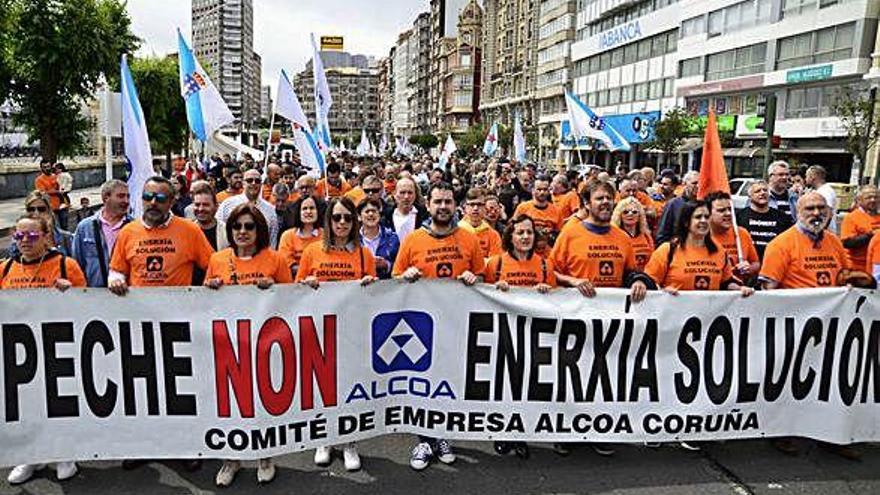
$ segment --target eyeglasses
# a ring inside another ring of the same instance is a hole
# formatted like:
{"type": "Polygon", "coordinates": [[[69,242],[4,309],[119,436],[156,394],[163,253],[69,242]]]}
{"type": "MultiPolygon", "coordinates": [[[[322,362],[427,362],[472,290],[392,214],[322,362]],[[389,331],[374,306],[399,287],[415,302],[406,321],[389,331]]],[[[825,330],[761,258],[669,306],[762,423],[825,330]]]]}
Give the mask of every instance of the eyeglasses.
{"type": "Polygon", "coordinates": [[[244,230],[250,232],[256,230],[256,224],[253,222],[236,222],[232,224],[232,231],[244,230]]]}
{"type": "Polygon", "coordinates": [[[261,183],[261,179],[257,178],[246,178],[248,179],[244,179],[244,182],[248,184],[257,184],[261,183]]]}
{"type": "Polygon", "coordinates": [[[363,191],[367,194],[377,194],[381,192],[383,190],[380,188],[364,188],[363,191]]]}
{"type": "Polygon", "coordinates": [[[40,232],[32,231],[26,232],[15,232],[13,235],[13,239],[18,242],[20,242],[26,239],[30,242],[34,242],[40,239],[44,235],[40,232]]]}
{"type": "Polygon", "coordinates": [[[639,211],[637,210],[624,210],[622,213],[625,215],[635,215],[639,214],[639,211]]]}
{"type": "Polygon", "coordinates": [[[477,207],[477,208],[486,206],[485,205],[485,203],[475,202],[469,202],[464,204],[466,205],[464,206],[473,207],[477,207]]]}
{"type": "Polygon", "coordinates": [[[49,211],[48,207],[44,206],[29,206],[25,208],[25,209],[27,213],[46,213],[49,211]]]}
{"type": "Polygon", "coordinates": [[[337,214],[335,213],[331,215],[332,222],[343,223],[341,222],[350,223],[353,221],[353,215],[349,214],[337,214]]]}
{"type": "Polygon", "coordinates": [[[169,200],[169,196],[165,193],[143,192],[142,195],[142,200],[145,202],[150,202],[155,201],[159,203],[165,203],[169,200]]]}

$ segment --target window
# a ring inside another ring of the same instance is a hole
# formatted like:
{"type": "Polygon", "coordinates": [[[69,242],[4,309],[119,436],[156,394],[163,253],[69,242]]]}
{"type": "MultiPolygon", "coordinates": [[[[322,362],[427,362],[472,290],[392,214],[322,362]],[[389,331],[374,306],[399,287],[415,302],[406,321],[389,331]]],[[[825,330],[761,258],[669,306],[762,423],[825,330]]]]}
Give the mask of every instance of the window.
{"type": "Polygon", "coordinates": [[[620,88],[613,88],[609,90],[608,105],[617,105],[620,101],[620,88]]]}
{"type": "Polygon", "coordinates": [[[640,83],[635,85],[635,90],[634,101],[640,101],[648,99],[648,83],[640,83]]]}
{"type": "Polygon", "coordinates": [[[611,52],[611,67],[618,67],[623,65],[624,56],[624,52],[623,48],[617,48],[611,52]]]}
{"type": "Polygon", "coordinates": [[[638,42],[638,60],[645,60],[651,57],[651,39],[646,39],[638,42]]]}
{"type": "Polygon", "coordinates": [[[723,11],[719,10],[710,13],[709,16],[708,27],[708,31],[709,37],[720,36],[723,32],[723,11]]]}
{"type": "Polygon", "coordinates": [[[624,49],[624,64],[629,64],[634,63],[638,60],[637,47],[637,43],[632,43],[625,46],[624,49]]]}
{"type": "Polygon", "coordinates": [[[633,85],[628,85],[621,88],[621,95],[620,99],[621,103],[628,103],[633,101],[633,85]]]}
{"type": "Polygon", "coordinates": [[[663,97],[670,97],[674,96],[674,78],[666,78],[664,81],[664,92],[663,97]]]}
{"type": "Polygon", "coordinates": [[[607,104],[608,100],[608,91],[606,90],[599,90],[598,95],[597,106],[604,106],[607,104]]]}
{"type": "Polygon", "coordinates": [[[467,67],[471,65],[471,55],[469,54],[461,54],[460,59],[460,65],[463,67],[467,67]]]}
{"type": "Polygon", "coordinates": [[[796,88],[788,90],[787,94],[785,114],[786,118],[805,118],[828,117],[832,115],[831,107],[838,94],[838,88],[835,86],[817,86],[819,87],[796,88]]]}
{"type": "Polygon", "coordinates": [[[779,40],[776,68],[780,70],[806,65],[831,62],[848,58],[852,56],[855,33],[855,23],[849,23],[828,28],[817,31],[805,33],[779,40]]]}
{"type": "Polygon", "coordinates": [[[812,33],[803,33],[803,34],[781,39],[779,43],[776,68],[780,70],[812,63],[812,33]]]}
{"type": "Polygon", "coordinates": [[[665,36],[656,36],[652,38],[652,57],[655,57],[664,55],[666,51],[666,43],[665,36]]]}
{"type": "Polygon", "coordinates": [[[758,73],[763,71],[766,52],[766,43],[761,43],[709,55],[707,59],[706,79],[710,81],[714,80],[730,78],[758,73]]]}
{"type": "Polygon", "coordinates": [[[702,74],[703,71],[702,66],[702,61],[700,57],[696,57],[684,60],[679,62],[679,77],[688,77],[702,74]]]}
{"type": "Polygon", "coordinates": [[[649,83],[649,99],[658,99],[663,97],[664,85],[664,80],[656,80],[649,83]]]}

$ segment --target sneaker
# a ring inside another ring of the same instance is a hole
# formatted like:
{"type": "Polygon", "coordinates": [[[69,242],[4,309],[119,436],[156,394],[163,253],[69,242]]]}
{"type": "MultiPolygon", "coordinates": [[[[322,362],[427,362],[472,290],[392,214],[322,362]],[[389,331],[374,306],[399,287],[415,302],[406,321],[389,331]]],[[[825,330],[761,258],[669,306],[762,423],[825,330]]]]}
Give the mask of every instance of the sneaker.
{"type": "Polygon", "coordinates": [[[701,447],[695,443],[691,443],[682,441],[678,443],[680,447],[686,450],[694,452],[698,452],[701,451],[701,447]]]}
{"type": "Polygon", "coordinates": [[[316,448],[314,456],[314,463],[319,466],[324,467],[331,465],[331,460],[332,448],[329,446],[323,446],[316,448]]]}
{"type": "Polygon", "coordinates": [[[215,478],[215,484],[219,487],[227,487],[231,485],[237,473],[240,469],[241,465],[239,461],[229,460],[225,460],[222,465],[215,478]]]}
{"type": "Polygon", "coordinates": [[[558,455],[564,457],[568,457],[571,453],[571,449],[567,444],[563,443],[553,443],[553,451],[558,455]]]}
{"type": "Polygon", "coordinates": [[[591,446],[595,453],[601,456],[605,457],[609,457],[615,455],[615,451],[609,444],[601,443],[592,443],[591,446]]]}
{"type": "Polygon", "coordinates": [[[659,442],[645,442],[644,445],[646,448],[657,449],[661,447],[661,443],[659,442]]]}
{"type": "Polygon", "coordinates": [[[445,464],[451,464],[455,462],[456,458],[455,454],[453,452],[451,445],[447,440],[443,439],[438,439],[433,447],[438,459],[445,464]]]}
{"type": "Polygon", "coordinates": [[[269,458],[258,460],[257,477],[258,484],[265,484],[270,482],[275,478],[276,470],[273,460],[269,458]]]}
{"type": "Polygon", "coordinates": [[[410,463],[411,468],[417,471],[423,470],[429,465],[430,461],[433,456],[433,452],[430,444],[426,442],[420,442],[413,448],[410,463]]]}
{"type": "Polygon", "coordinates": [[[343,451],[344,464],[347,471],[358,471],[361,467],[361,463],[357,448],[357,444],[352,442],[344,446],[343,451]]]}
{"type": "Polygon", "coordinates": [[[70,461],[66,462],[60,462],[56,463],[56,469],[57,477],[58,481],[63,481],[71,478],[75,476],[78,472],[78,468],[75,462],[70,461]]]}
{"type": "Polygon", "coordinates": [[[42,464],[23,464],[15,467],[9,474],[7,480],[11,485],[21,484],[27,482],[33,475],[35,471],[43,469],[46,466],[42,464]]]}

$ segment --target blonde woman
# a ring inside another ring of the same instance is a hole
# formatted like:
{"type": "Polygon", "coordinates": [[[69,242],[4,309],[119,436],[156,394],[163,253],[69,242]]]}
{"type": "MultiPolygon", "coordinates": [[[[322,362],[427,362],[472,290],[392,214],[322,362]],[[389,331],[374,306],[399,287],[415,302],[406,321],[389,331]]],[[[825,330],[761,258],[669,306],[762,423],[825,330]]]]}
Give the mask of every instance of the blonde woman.
{"type": "Polygon", "coordinates": [[[646,212],[640,202],[634,197],[627,197],[618,202],[613,212],[611,223],[625,231],[629,236],[636,260],[638,270],[643,271],[655,248],[654,241],[647,223],[646,212]]]}

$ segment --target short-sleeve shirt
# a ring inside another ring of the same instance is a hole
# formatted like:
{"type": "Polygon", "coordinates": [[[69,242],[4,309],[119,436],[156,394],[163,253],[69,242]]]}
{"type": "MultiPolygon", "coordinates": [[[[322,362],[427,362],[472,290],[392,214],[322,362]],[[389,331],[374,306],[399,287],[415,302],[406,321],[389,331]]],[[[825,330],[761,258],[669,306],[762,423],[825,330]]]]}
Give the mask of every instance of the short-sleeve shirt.
{"type": "Polygon", "coordinates": [[[35,178],[35,189],[46,193],[50,202],[50,208],[53,210],[59,210],[61,203],[61,197],[57,194],[48,194],[49,191],[59,191],[59,186],[57,178],[54,174],[48,175],[41,173],[35,178]]]}
{"type": "Polygon", "coordinates": [[[512,218],[522,214],[527,215],[533,219],[536,228],[546,232],[550,232],[554,237],[561,230],[563,218],[558,208],[552,202],[547,204],[543,209],[536,206],[534,200],[529,200],[518,205],[512,218]]]}
{"type": "Polygon", "coordinates": [[[416,267],[421,271],[424,278],[455,278],[466,271],[470,271],[476,275],[483,275],[485,268],[485,262],[479,242],[475,235],[457,226],[450,234],[443,236],[435,236],[426,228],[421,228],[413,232],[404,239],[393,267],[393,276],[398,276],[411,267],[416,267]]]}
{"type": "MultiPolygon", "coordinates": [[[[876,231],[880,230],[880,215],[871,215],[866,212],[860,207],[856,207],[852,211],[845,215],[841,224],[841,231],[840,238],[845,240],[850,238],[872,233],[876,231]]],[[[866,264],[868,247],[869,246],[865,245],[858,248],[847,248],[849,258],[851,266],[855,269],[862,270],[866,264]]]]}
{"type": "Polygon", "coordinates": [[[341,181],[341,185],[338,187],[332,185],[325,179],[321,179],[316,182],[315,196],[320,197],[336,197],[344,195],[352,189],[352,186],[344,180],[341,181]]]}
{"type": "Polygon", "coordinates": [[[62,258],[65,265],[66,279],[70,281],[73,287],[86,287],[86,282],[84,274],[76,260],[62,255],[59,251],[51,251],[43,259],[26,262],[20,259],[13,259],[0,262],[0,289],[16,289],[49,288],[54,287],[55,282],[63,277],[61,268],[62,258]],[[7,264],[11,264],[8,268],[7,273],[7,264]]]}
{"type": "Polygon", "coordinates": [[[649,260],[654,250],[654,241],[648,232],[642,232],[638,235],[630,238],[631,245],[633,250],[638,271],[643,271],[649,260]]]}
{"type": "Polygon", "coordinates": [[[602,234],[591,231],[582,223],[565,229],[557,240],[550,257],[554,264],[558,273],[590,281],[595,287],[622,287],[626,273],[637,269],[634,252],[628,234],[616,226],[610,226],[607,233],[602,234]]]}
{"type": "MultiPolygon", "coordinates": [[[[713,233],[712,238],[727,254],[730,264],[734,266],[739,263],[739,257],[737,248],[736,237],[732,228],[718,234],[713,233]]],[[[760,262],[759,257],[752,238],[749,232],[744,227],[738,227],[743,255],[744,260],[750,263],[760,262]]]]}
{"type": "Polygon", "coordinates": [[[258,280],[266,278],[272,279],[276,283],[292,283],[292,279],[289,268],[280,254],[270,248],[265,248],[251,258],[240,258],[234,254],[233,248],[227,248],[211,255],[205,280],[219,278],[226,285],[254,285],[258,280]]]}
{"type": "Polygon", "coordinates": [[[299,265],[303,252],[310,245],[323,239],[323,229],[317,229],[307,235],[302,235],[299,229],[294,228],[286,231],[282,235],[279,244],[278,252],[284,259],[288,267],[291,267],[299,265]]]}
{"type": "Polygon", "coordinates": [[[838,237],[826,229],[821,239],[817,244],[795,226],[778,236],[768,244],[760,276],[777,282],[781,288],[810,288],[835,286],[839,272],[850,268],[846,251],[838,237]]]}
{"type": "Polygon", "coordinates": [[[554,195],[552,199],[553,203],[559,211],[560,215],[563,220],[569,217],[579,209],[580,205],[580,201],[576,191],[573,190],[560,195],[554,195]]]}
{"type": "Polygon", "coordinates": [[[557,282],[552,262],[536,254],[525,260],[518,260],[506,252],[492,257],[486,262],[485,282],[490,283],[505,281],[512,286],[532,287],[542,283],[555,287],[557,282]]]}
{"type": "Polygon", "coordinates": [[[706,246],[696,247],[691,246],[687,247],[677,246],[670,262],[669,257],[671,244],[667,242],[662,244],[652,255],[645,269],[645,273],[652,278],[660,288],[673,288],[684,291],[695,290],[720,290],[723,282],[732,279],[732,266],[724,250],[720,249],[711,254],[706,246]]]}
{"type": "Polygon", "coordinates": [[[113,251],[110,268],[126,276],[130,286],[186,286],[191,285],[194,265],[206,270],[213,250],[199,227],[191,221],[172,216],[166,224],[152,228],[147,228],[142,221],[133,221],[126,225],[120,233],[113,251]]]}
{"type": "Polygon", "coordinates": [[[875,266],[880,267],[880,235],[875,235],[869,244],[866,255],[866,264],[861,267],[857,266],[853,266],[853,269],[864,269],[866,273],[873,274],[877,279],[877,276],[880,272],[875,271],[875,266]]]}
{"type": "Polygon", "coordinates": [[[368,248],[358,245],[352,251],[335,249],[324,252],[323,243],[312,243],[304,250],[296,276],[296,281],[301,281],[310,276],[314,276],[322,282],[358,280],[368,275],[376,277],[376,267],[375,258],[368,248]]]}

